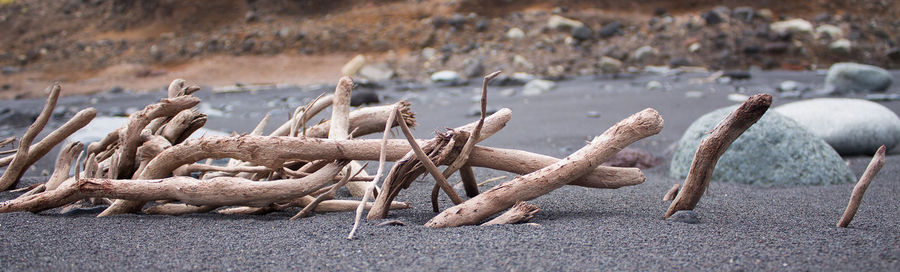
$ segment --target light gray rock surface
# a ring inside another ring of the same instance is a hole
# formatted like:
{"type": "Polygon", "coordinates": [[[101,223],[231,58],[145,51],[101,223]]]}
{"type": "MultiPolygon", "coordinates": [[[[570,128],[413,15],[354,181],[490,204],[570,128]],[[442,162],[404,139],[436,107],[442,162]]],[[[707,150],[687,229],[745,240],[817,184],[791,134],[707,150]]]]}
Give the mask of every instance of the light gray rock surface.
{"type": "MultiPolygon", "coordinates": [[[[854,182],[855,178],[840,156],[825,142],[808,131],[796,122],[775,112],[770,111],[738,138],[720,158],[711,181],[767,186],[782,186],[815,185],[849,183],[854,182]]],[[[670,168],[670,177],[681,179],[686,177],[695,152],[700,141],[723,119],[737,107],[731,106],[707,113],[693,122],[683,135],[673,156],[670,168]]]]}
{"type": "Polygon", "coordinates": [[[887,90],[892,83],[893,79],[890,73],[884,69],[875,66],[855,63],[836,63],[829,68],[826,76],[824,93],[838,95],[854,92],[866,93],[875,92],[883,92],[887,90]]]}
{"type": "Polygon", "coordinates": [[[796,121],[807,129],[813,134],[821,138],[835,149],[840,155],[872,155],[882,143],[890,150],[900,142],[900,118],[891,110],[877,103],[859,99],[837,98],[820,98],[786,104],[773,109],[779,113],[796,121]]]}

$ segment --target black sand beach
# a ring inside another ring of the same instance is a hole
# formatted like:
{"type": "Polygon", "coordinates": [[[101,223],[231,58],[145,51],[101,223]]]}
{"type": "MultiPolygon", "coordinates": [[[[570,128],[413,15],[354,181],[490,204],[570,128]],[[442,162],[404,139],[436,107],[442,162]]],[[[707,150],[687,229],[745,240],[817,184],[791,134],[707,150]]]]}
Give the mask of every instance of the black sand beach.
{"type": "MultiPolygon", "coordinates": [[[[695,118],[714,109],[736,103],[726,98],[741,88],[748,94],[770,91],[781,80],[792,79],[820,87],[824,76],[814,72],[754,71],[752,79],[728,84],[692,82],[709,74],[608,79],[580,78],[559,82],[555,90],[538,96],[501,96],[503,89],[520,87],[491,87],[490,107],[512,109],[513,117],[507,127],[482,144],[488,146],[514,148],[560,157],[570,154],[620,119],[649,106],[659,110],[666,123],[661,133],[631,145],[647,150],[662,160],[661,165],[644,171],[646,183],[610,191],[567,186],[532,201],[542,209],[531,222],[539,224],[431,229],[421,226],[432,217],[428,196],[433,182],[429,177],[402,192],[396,200],[409,202],[414,208],[391,212],[389,219],[402,220],[407,226],[376,226],[379,222],[365,222],[355,240],[345,240],[353,221],[353,213],[328,213],[298,220],[287,220],[297,209],[261,216],[232,216],[213,213],[183,216],[120,215],[95,219],[100,210],[73,215],[59,215],[57,209],[39,214],[23,213],[0,214],[0,271],[43,270],[301,270],[305,271],[394,270],[412,271],[431,270],[549,270],[553,271],[632,270],[722,271],[726,270],[899,271],[900,263],[900,157],[890,154],[884,167],[869,187],[859,211],[849,228],[834,227],[848,201],[853,184],[807,187],[764,188],[713,182],[695,211],[701,216],[701,224],[676,223],[661,219],[669,203],[660,200],[671,185],[682,181],[668,177],[668,164],[672,146],[695,118]],[[644,86],[649,80],[660,80],[667,91],[647,91],[644,86]],[[687,91],[701,91],[702,98],[686,97],[687,91]],[[589,110],[601,113],[599,117],[588,117],[589,110]]],[[[408,97],[420,125],[414,132],[419,138],[431,138],[433,130],[460,125],[477,119],[467,114],[479,87],[478,83],[463,87],[433,88],[415,92],[399,92],[389,87],[378,91],[386,103],[408,97]]],[[[291,89],[214,95],[205,90],[198,95],[214,108],[227,108],[225,116],[211,117],[206,128],[222,131],[248,132],[268,110],[274,117],[267,132],[285,119],[288,109],[265,105],[289,96],[314,97],[320,92],[291,89]]],[[[90,105],[91,97],[67,97],[60,100],[63,107],[97,107],[102,114],[112,107],[141,107],[165,95],[159,92],[147,94],[99,94],[98,104],[90,105]]],[[[41,169],[50,169],[57,153],[53,151],[32,169],[18,187],[42,182],[41,169]]],[[[862,173],[871,157],[845,157],[856,177],[862,173]]],[[[40,107],[42,100],[3,101],[10,108],[40,107]]],[[[509,173],[476,169],[479,181],[503,175],[513,177],[509,173]]],[[[900,101],[878,102],[900,113],[900,101]]],[[[797,100],[775,96],[775,106],[797,100]]],[[[12,199],[20,193],[2,192],[0,200],[12,199]]],[[[24,128],[3,133],[20,136],[24,128]]],[[[442,209],[450,206],[449,200],[441,198],[442,209]]],[[[898,93],[897,83],[889,92],[898,93]]],[[[338,195],[350,199],[345,191],[338,195]]]]}

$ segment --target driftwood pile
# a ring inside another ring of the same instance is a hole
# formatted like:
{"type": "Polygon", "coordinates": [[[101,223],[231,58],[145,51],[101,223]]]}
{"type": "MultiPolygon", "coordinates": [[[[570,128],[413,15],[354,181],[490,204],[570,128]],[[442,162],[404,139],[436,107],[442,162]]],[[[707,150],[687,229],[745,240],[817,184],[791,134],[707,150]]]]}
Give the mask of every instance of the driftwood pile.
{"type": "MultiPolygon", "coordinates": [[[[349,101],[354,82],[347,76],[340,80],[333,95],[321,96],[295,111],[289,120],[267,136],[262,135],[268,116],[249,134],[229,137],[204,137],[186,140],[206,123],[206,116],[193,109],[201,100],[191,95],[200,88],[186,85],[184,80],[174,80],[168,88],[168,97],[130,116],[127,125],[108,134],[103,140],[89,144],[69,143],[60,152],[55,169],[47,182],[30,188],[18,198],[0,203],[0,213],[22,211],[39,212],[59,207],[77,207],[81,205],[110,204],[99,216],[127,213],[138,213],[178,215],[214,211],[225,214],[263,214],[292,207],[304,207],[293,219],[301,218],[315,211],[356,211],[356,222],[348,238],[353,237],[364,209],[368,209],[367,220],[386,218],[389,210],[408,208],[408,204],[392,200],[418,177],[428,173],[436,180],[431,195],[433,210],[440,213],[425,224],[430,227],[505,224],[526,221],[541,209],[526,202],[566,185],[609,189],[640,184],[645,179],[640,169],[604,166],[600,165],[633,142],[661,132],[663,120],[656,110],[649,108],[634,114],[611,127],[583,148],[563,159],[517,150],[486,147],[476,144],[501,130],[511,117],[511,111],[503,108],[490,116],[485,115],[487,83],[500,72],[486,76],[482,89],[482,114],[478,121],[438,134],[434,139],[415,139],[408,129],[417,124],[407,102],[350,110],[349,101]],[[522,175],[481,193],[472,167],[484,167],[522,175]],[[330,120],[307,127],[307,121],[327,107],[333,108],[330,120]],[[446,178],[459,171],[467,200],[453,189],[446,178]],[[334,200],[335,191],[346,186],[359,200],[334,200]],[[358,161],[379,161],[375,176],[367,175],[358,161]],[[456,205],[441,211],[436,199],[442,191],[456,205]],[[387,139],[394,126],[399,126],[406,140],[387,139]],[[361,135],[383,132],[382,140],[353,139],[361,135]],[[397,161],[387,174],[383,175],[385,161],[397,161]],[[226,165],[211,165],[212,159],[230,159],[226,165]],[[76,169],[74,177],[68,176],[74,160],[76,169]],[[487,219],[504,210],[509,211],[491,220],[487,219]],[[437,165],[447,165],[442,172],[437,165]]],[[[716,128],[700,146],[682,191],[677,184],[666,197],[674,200],[665,217],[676,211],[693,209],[707,186],[717,159],[737,137],[759,119],[771,103],[771,95],[758,95],[752,97],[716,128]]],[[[31,143],[48,121],[60,92],[60,86],[53,85],[43,112],[19,141],[15,154],[0,159],[0,167],[9,165],[0,179],[0,191],[13,188],[26,169],[67,137],[90,122],[96,116],[96,109],[85,109],[35,145],[31,143]]],[[[8,144],[15,139],[0,141],[0,146],[8,144]]]]}

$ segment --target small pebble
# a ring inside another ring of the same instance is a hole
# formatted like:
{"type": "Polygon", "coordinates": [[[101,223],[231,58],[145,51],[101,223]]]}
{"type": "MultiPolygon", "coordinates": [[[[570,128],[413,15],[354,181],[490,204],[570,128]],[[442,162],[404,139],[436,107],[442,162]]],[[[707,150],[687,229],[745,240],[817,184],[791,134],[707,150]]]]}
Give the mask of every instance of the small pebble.
{"type": "Polygon", "coordinates": [[[586,113],[587,117],[593,118],[597,118],[601,117],[601,116],[600,112],[596,111],[589,111],[586,113]]]}
{"type": "Polygon", "coordinates": [[[742,94],[733,93],[728,95],[727,99],[730,101],[738,102],[742,102],[746,101],[749,97],[749,96],[742,94]]]}
{"type": "Polygon", "coordinates": [[[689,91],[685,93],[685,97],[690,98],[700,98],[704,96],[703,92],[701,91],[689,91]]]}

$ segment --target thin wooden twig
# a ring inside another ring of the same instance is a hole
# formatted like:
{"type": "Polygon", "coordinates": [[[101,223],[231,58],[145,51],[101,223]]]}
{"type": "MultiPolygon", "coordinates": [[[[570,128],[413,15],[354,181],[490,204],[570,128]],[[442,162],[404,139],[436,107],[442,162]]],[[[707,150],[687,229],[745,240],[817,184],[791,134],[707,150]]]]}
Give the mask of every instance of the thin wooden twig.
{"type": "MultiPolygon", "coordinates": [[[[369,198],[373,195],[378,183],[382,176],[387,154],[387,144],[390,133],[390,130],[393,126],[397,117],[399,105],[395,104],[395,108],[388,117],[388,120],[385,124],[383,135],[381,142],[379,157],[379,164],[375,175],[372,181],[368,186],[363,197],[362,198],[359,205],[356,210],[354,224],[347,238],[348,239],[353,239],[354,235],[357,230],[366,204],[369,198]]],[[[403,123],[402,119],[399,123],[403,123]]]]}
{"type": "Polygon", "coordinates": [[[0,147],[5,147],[5,146],[15,142],[16,138],[15,136],[11,136],[2,140],[0,140],[0,147]]]}
{"type": "Polygon", "coordinates": [[[663,218],[667,218],[679,210],[693,210],[706,190],[712,177],[718,159],[728,148],[732,142],[759,120],[766,112],[772,102],[772,96],[768,94],[757,94],[749,98],[717,125],[707,138],[702,140],[699,144],[689,171],[680,191],[669,207],[663,218]]]}
{"type": "Polygon", "coordinates": [[[837,224],[837,227],[847,227],[854,217],[859,207],[864,194],[871,182],[885,163],[885,158],[886,148],[883,144],[876,152],[866,169],[853,190],[848,204],[841,218],[837,224]]]}
{"type": "Polygon", "coordinates": [[[422,162],[428,172],[432,175],[436,182],[441,188],[450,198],[453,203],[456,204],[462,203],[464,200],[458,196],[458,195],[436,166],[420,147],[406,124],[401,122],[400,126],[418,160],[422,162]]]}
{"type": "Polygon", "coordinates": [[[664,196],[663,199],[663,201],[669,201],[674,200],[676,195],[677,195],[681,185],[680,183],[675,183],[677,184],[673,184],[673,185],[664,196]]]}
{"type": "Polygon", "coordinates": [[[305,217],[315,209],[319,203],[321,203],[327,196],[332,195],[340,188],[349,182],[352,177],[359,173],[359,171],[351,175],[351,168],[347,167],[344,177],[336,184],[331,187],[328,192],[318,195],[313,202],[305,206],[302,210],[289,219],[292,220],[305,217]]]}

